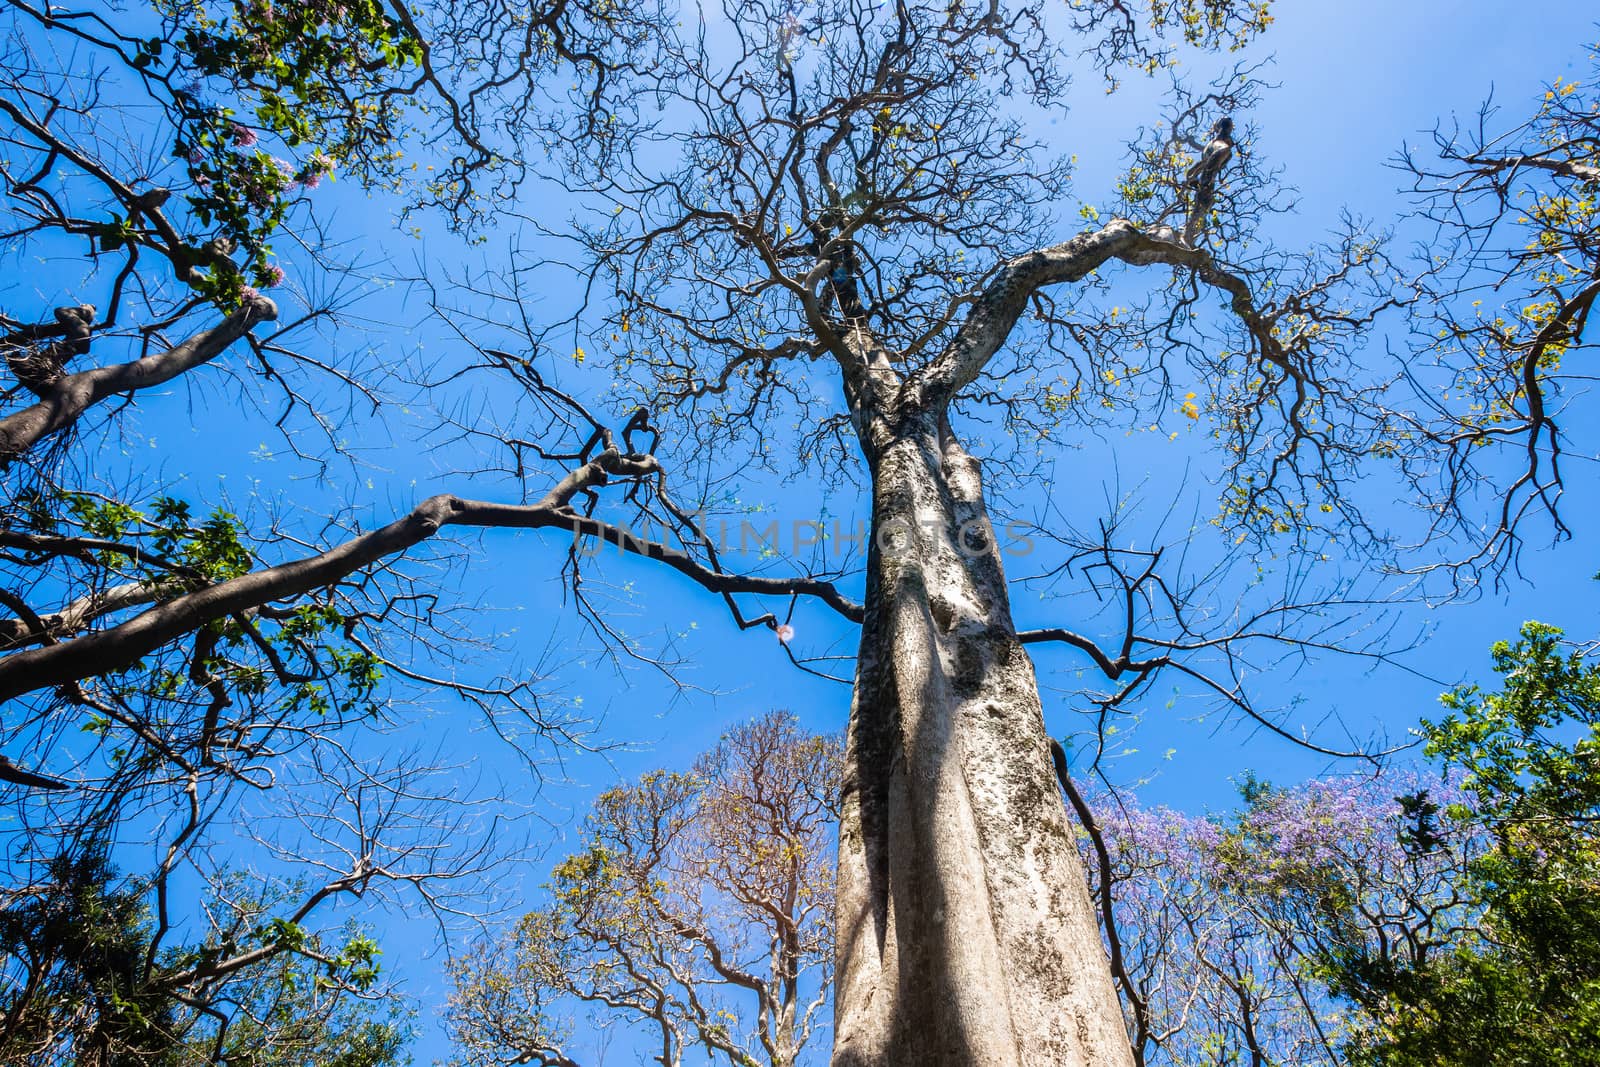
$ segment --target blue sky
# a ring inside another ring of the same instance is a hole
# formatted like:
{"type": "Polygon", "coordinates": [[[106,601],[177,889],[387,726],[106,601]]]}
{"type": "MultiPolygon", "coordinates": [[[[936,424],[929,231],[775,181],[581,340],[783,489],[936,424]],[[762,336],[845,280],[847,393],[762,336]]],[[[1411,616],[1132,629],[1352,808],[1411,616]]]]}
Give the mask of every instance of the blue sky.
{"type": "MultiPolygon", "coordinates": [[[[1491,91],[1515,117],[1556,77],[1585,75],[1583,45],[1600,35],[1582,4],[1551,2],[1516,5],[1430,2],[1394,4],[1363,1],[1282,5],[1263,47],[1277,56],[1271,79],[1282,83],[1252,116],[1267,150],[1300,192],[1300,213],[1277,233],[1281,243],[1322,238],[1333,228],[1343,207],[1385,223],[1403,207],[1395,192],[1402,179],[1387,163],[1403,142],[1425,146],[1434,123],[1455,113],[1469,118],[1491,91]]],[[[652,766],[684,766],[730,722],[775,706],[788,706],[818,730],[843,727],[849,691],[789,668],[769,632],[738,633],[718,604],[678,577],[629,561],[607,565],[606,573],[629,587],[637,610],[631,632],[673,637],[692,666],[686,677],[705,691],[679,694],[638,668],[618,677],[595,671],[573,686],[587,709],[606,712],[605,733],[638,742],[639,750],[569,765],[571,784],[547,788],[544,798],[577,811],[591,790],[652,766]]],[[[1398,632],[1427,635],[1401,669],[1377,670],[1346,660],[1313,662],[1295,674],[1258,678],[1256,690],[1282,702],[1300,700],[1306,722],[1337,713],[1358,733],[1401,738],[1446,684],[1487,675],[1487,647],[1531,617],[1554,623],[1581,637],[1599,630],[1590,575],[1600,568],[1594,530],[1600,509],[1593,462],[1573,459],[1566,501],[1577,537],[1547,552],[1536,535],[1522,581],[1436,611],[1414,604],[1397,621],[1398,632]]],[[[1247,769],[1281,783],[1328,771],[1329,761],[1213,713],[1195,698],[1157,686],[1141,704],[1127,745],[1137,751],[1112,765],[1121,782],[1145,781],[1140,798],[1193,810],[1218,810],[1234,803],[1234,780],[1247,769]]],[[[1133,83],[1108,105],[1091,78],[1084,78],[1079,108],[1060,127],[1081,162],[1075,188],[1092,201],[1120,167],[1120,135],[1155,103],[1155,89],[1133,83]]],[[[558,610],[554,549],[495,534],[483,559],[494,587],[511,574],[524,582],[517,599],[529,646],[543,647],[545,612],[558,610]]],[[[1052,730],[1062,734],[1077,727],[1065,695],[1082,663],[1061,650],[1040,649],[1034,652],[1052,730]]],[[[819,611],[799,611],[797,648],[849,650],[854,634],[819,611]]],[[[1146,464],[1171,464],[1171,453],[1110,437],[1124,488],[1143,484],[1146,464]]],[[[751,485],[746,496],[786,515],[805,513],[789,487],[751,485]]],[[[1018,591],[1018,625],[1063,623],[1060,606],[1031,600],[1018,591]]],[[[1084,488],[1064,478],[1038,492],[1078,501],[1084,488]]],[[[412,989],[426,1001],[438,988],[420,960],[412,989]]],[[[1593,458],[1596,442],[1578,427],[1571,447],[1593,458]]],[[[860,514],[859,501],[829,502],[835,514],[860,514]]],[[[571,830],[552,826],[549,845],[558,851],[571,830]]]]}
{"type": "MultiPolygon", "coordinates": [[[[408,725],[375,745],[422,747],[463,768],[463,789],[485,792],[497,785],[530,812],[525,860],[502,872],[494,904],[513,915],[533,903],[544,869],[572,840],[572,821],[595,790],[655,766],[684,767],[728,725],[780,705],[820,731],[843,728],[849,689],[793,669],[768,630],[737,631],[718,601],[664,568],[608,557],[600,570],[615,587],[621,622],[647,648],[672,647],[685,663],[676,687],[645,666],[609,667],[564,603],[559,540],[497,531],[469,541],[471,564],[446,572],[443,581],[482,609],[477,623],[504,634],[505,660],[547,672],[552,704],[599,718],[595,739],[623,744],[600,755],[567,754],[535,791],[523,767],[490,737],[475,713],[445,700],[422,698],[402,715],[408,725]]],[[[1402,212],[1401,176],[1385,164],[1404,141],[1423,146],[1436,120],[1471,115],[1492,90],[1511,116],[1523,115],[1551,79],[1587,75],[1584,46],[1600,34],[1581,3],[1323,1],[1283,4],[1256,54],[1274,53],[1274,89],[1251,117],[1268,152],[1300,191],[1300,211],[1276,227],[1279,243],[1323,238],[1346,207],[1382,222],[1402,212]]],[[[259,413],[241,417],[235,387],[220,373],[206,372],[162,396],[140,401],[128,447],[156,480],[188,485],[207,504],[224,490],[241,510],[270,503],[315,513],[347,500],[367,525],[385,521],[428,493],[444,489],[505,500],[510,485],[465,480],[451,469],[460,452],[423,450],[431,420],[420,403],[395,403],[375,418],[354,413],[344,428],[361,463],[335,466],[324,483],[292,460],[259,413]]],[[[1298,700],[1307,722],[1335,712],[1359,734],[1403,735],[1447,683],[1486,675],[1488,646],[1531,617],[1551,622],[1582,638],[1598,633],[1592,576],[1600,567],[1595,437],[1575,424],[1566,501],[1575,539],[1549,550],[1534,537],[1522,580],[1438,611],[1412,604],[1398,621],[1400,632],[1428,634],[1399,669],[1368,673],[1350,661],[1314,661],[1298,672],[1264,675],[1257,690],[1280,704],[1298,700]]],[[[1216,715],[1190,693],[1156,686],[1126,726],[1132,753],[1112,764],[1121,782],[1145,781],[1140,797],[1193,810],[1216,810],[1232,804],[1235,778],[1247,769],[1279,782],[1328,770],[1327,761],[1216,715]]],[[[515,223],[475,251],[464,249],[431,220],[419,219],[421,238],[391,234],[389,205],[360,196],[346,184],[320,192],[336,210],[330,227],[357,251],[392,265],[376,269],[362,323],[339,338],[348,349],[370,344],[385,363],[417,350],[451,360],[451,340],[427,320],[426,309],[380,279],[422,257],[437,267],[498,255],[515,223]]],[[[1120,168],[1122,136],[1154,113],[1158,87],[1133,82],[1108,103],[1091,76],[1081,79],[1079,108],[1055,128],[1080,161],[1077,193],[1094,202],[1120,168]]],[[[1063,459],[1061,479],[1019,495],[1024,511],[1054,500],[1073,510],[1105,494],[1074,462],[1115,456],[1119,483],[1162,508],[1161,481],[1188,460],[1203,474],[1206,457],[1110,433],[1063,459]]],[[[431,1012],[443,990],[432,928],[393,914],[380,918],[388,968],[423,1005],[419,1063],[444,1050],[431,1012]]],[[[763,515],[806,516],[824,505],[847,522],[864,514],[858,497],[821,498],[815,488],[751,480],[738,495],[763,515]]],[[[1049,723],[1058,734],[1077,728],[1066,695],[1083,663],[1056,649],[1035,652],[1049,723]]],[[[797,649],[849,653],[854,630],[804,607],[796,614],[797,649]]],[[[1017,593],[1018,625],[1071,624],[1061,606],[1017,593]]],[[[565,315],[576,293],[556,288],[542,298],[553,315],[565,315]]],[[[604,384],[575,371],[566,378],[588,396],[602,396],[604,384]]],[[[547,210],[554,200],[520,205],[522,211],[547,210]]],[[[295,255],[280,250],[293,278],[295,255]]]]}

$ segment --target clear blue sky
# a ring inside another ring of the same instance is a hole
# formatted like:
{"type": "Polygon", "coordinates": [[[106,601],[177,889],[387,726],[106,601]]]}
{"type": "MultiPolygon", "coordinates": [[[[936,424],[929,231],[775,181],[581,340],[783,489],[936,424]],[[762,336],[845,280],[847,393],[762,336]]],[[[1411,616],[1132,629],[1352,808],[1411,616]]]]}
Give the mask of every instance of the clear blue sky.
{"type": "MultiPolygon", "coordinates": [[[[621,624],[649,647],[671,641],[690,665],[681,678],[698,688],[678,691],[645,668],[613,671],[589,651],[594,644],[563,607],[559,540],[498,532],[485,537],[469,571],[450,575],[526,663],[547,663],[556,699],[601,717],[596,739],[629,743],[605,756],[568,756],[535,795],[522,770],[487,734],[473,713],[440,699],[408,711],[410,726],[382,744],[424,746],[471,768],[462,788],[484,791],[496,783],[538,813],[524,824],[533,845],[525,863],[505,873],[497,904],[513,914],[530,904],[549,861],[571,842],[571,819],[594,791],[653,766],[683,767],[729,724],[775,706],[789,707],[818,730],[840,729],[848,712],[849,690],[792,669],[768,630],[737,632],[718,601],[661,568],[613,559],[602,568],[627,608],[621,624]]],[[[1256,52],[1276,54],[1275,89],[1252,117],[1261,143],[1300,191],[1301,212],[1278,232],[1280,244],[1323,237],[1345,206],[1382,222],[1401,212],[1400,176],[1385,165],[1404,140],[1421,145],[1437,119],[1471,114],[1492,89],[1511,115],[1523,114],[1546,81],[1585,74],[1583,45],[1600,35],[1583,3],[1535,0],[1514,5],[1437,0],[1290,2],[1256,52]]],[[[1581,637],[1600,632],[1592,574],[1600,568],[1594,437],[1576,434],[1566,499],[1576,539],[1547,552],[1535,539],[1524,582],[1436,612],[1409,607],[1402,628],[1432,627],[1428,641],[1407,660],[1415,673],[1362,674],[1349,662],[1314,663],[1298,674],[1262,677],[1259,691],[1281,702],[1302,698],[1308,722],[1334,711],[1359,732],[1398,734],[1431,708],[1442,683],[1485,674],[1487,646],[1531,617],[1554,623],[1581,637]]],[[[379,420],[353,419],[348,430],[371,469],[334,468],[329,487],[305,479],[261,416],[242,419],[221,376],[182,387],[138,407],[139,429],[153,440],[152,473],[189,482],[203,501],[221,484],[243,505],[253,496],[318,511],[331,500],[358,501],[364,522],[379,523],[440,488],[502,499],[509,486],[463,481],[416,447],[428,425],[421,408],[386,410],[379,420]]],[[[1248,767],[1273,780],[1290,781],[1325,769],[1326,763],[1275,739],[1212,718],[1195,723],[1201,704],[1158,687],[1143,704],[1131,744],[1140,752],[1116,764],[1124,779],[1151,778],[1141,797],[1194,810],[1218,809],[1233,802],[1232,779],[1248,767]]],[[[1109,104],[1086,76],[1078,108],[1059,130],[1081,162],[1077,188],[1091,202],[1108,190],[1128,125],[1152,116],[1153,89],[1135,84],[1109,104]]],[[[431,1012],[444,991],[432,928],[382,917],[387,966],[423,1004],[419,1063],[444,1050],[431,1012]]],[[[387,236],[388,208],[341,187],[326,194],[340,207],[332,228],[404,268],[415,251],[439,265],[464,253],[425,219],[423,241],[387,236]]],[[[373,342],[382,354],[423,346],[450,359],[450,340],[426,322],[422,306],[397,304],[380,294],[368,308],[373,342]]],[[[1050,648],[1036,653],[1050,724],[1060,734],[1076,727],[1058,695],[1084,663],[1050,648]]],[[[1172,462],[1141,442],[1112,439],[1090,445],[1085,455],[1115,451],[1124,488],[1142,483],[1146,465],[1172,462]]],[[[814,652],[835,641],[848,652],[854,634],[819,611],[801,609],[796,646],[814,652]]],[[[739,494],[788,515],[806,513],[812,491],[751,482],[739,494]]],[[[1059,607],[1018,596],[1020,624],[1074,624],[1059,607]]],[[[1067,478],[1036,493],[1063,493],[1070,505],[1102,496],[1067,478]]],[[[572,294],[553,290],[544,299],[552,314],[565,314],[572,294]]],[[[863,515],[859,499],[827,502],[834,515],[863,515]]],[[[569,381],[596,397],[605,384],[574,375],[569,381]]],[[[502,232],[477,253],[493,258],[507,239],[502,232]]],[[[1195,453],[1198,473],[1212,463],[1195,453]]]]}

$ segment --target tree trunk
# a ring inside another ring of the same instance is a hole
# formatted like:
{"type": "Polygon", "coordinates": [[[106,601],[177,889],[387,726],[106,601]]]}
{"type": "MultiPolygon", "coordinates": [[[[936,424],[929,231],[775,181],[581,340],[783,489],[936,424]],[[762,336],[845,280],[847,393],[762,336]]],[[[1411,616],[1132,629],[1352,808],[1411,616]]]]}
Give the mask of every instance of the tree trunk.
{"type": "Polygon", "coordinates": [[[1054,780],[1033,667],[1015,636],[996,537],[986,517],[977,461],[965,453],[936,413],[907,420],[876,456],[867,603],[847,748],[839,863],[834,1067],[1013,1067],[1132,1065],[1132,1056],[1070,824],[1054,780]]]}

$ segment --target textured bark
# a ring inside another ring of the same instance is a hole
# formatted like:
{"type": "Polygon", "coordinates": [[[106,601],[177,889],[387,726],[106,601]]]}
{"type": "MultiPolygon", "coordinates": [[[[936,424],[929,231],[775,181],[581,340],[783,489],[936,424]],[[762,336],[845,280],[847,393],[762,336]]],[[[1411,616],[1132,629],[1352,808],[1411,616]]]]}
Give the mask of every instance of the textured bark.
{"type": "Polygon", "coordinates": [[[923,413],[903,424],[877,455],[868,597],[848,743],[840,849],[835,1067],[885,1067],[898,1064],[1066,1067],[1132,1064],[1130,1049],[1070,824],[1053,778],[1035,676],[1012,625],[998,545],[986,517],[978,467],[934,414],[923,413]]]}

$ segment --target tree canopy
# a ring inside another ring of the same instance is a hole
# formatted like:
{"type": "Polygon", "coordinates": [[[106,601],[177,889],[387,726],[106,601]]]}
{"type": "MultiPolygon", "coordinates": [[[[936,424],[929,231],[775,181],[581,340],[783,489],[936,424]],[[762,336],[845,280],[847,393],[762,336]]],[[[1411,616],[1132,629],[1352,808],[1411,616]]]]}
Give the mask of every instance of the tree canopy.
{"type": "MultiPolygon", "coordinates": [[[[0,106],[5,255],[0,351],[14,380],[0,403],[0,692],[8,839],[6,1031],[34,1049],[259,1049],[260,1055],[391,1058],[404,1023],[361,1007],[385,994],[369,930],[343,923],[358,900],[403,897],[443,927],[485,910],[493,870],[517,851],[506,797],[475,793],[414,733],[431,707],[459,709],[539,779],[551,762],[631,738],[633,720],[608,733],[554,675],[647,670],[686,704],[699,700],[687,631],[629,622],[633,583],[669,580],[780,647],[798,672],[849,686],[851,711],[838,782],[836,1062],[1125,1063],[1129,1054],[1067,810],[1058,795],[1035,657],[1069,663],[1075,743],[1065,782],[1103,775],[1124,723],[1171,693],[1326,756],[1380,755],[1371,728],[1308,723],[1294,694],[1260,679],[1323,656],[1382,666],[1406,651],[1403,611],[1515,578],[1530,532],[1564,534],[1565,402],[1596,292],[1594,89],[1567,79],[1506,122],[1493,110],[1396,161],[1413,186],[1409,220],[1342,218],[1319,240],[1283,222],[1292,198],[1260,121],[1272,10],[1261,0],[727,1],[700,9],[563,0],[532,9],[485,0],[40,6],[7,3],[0,106]],[[1135,508],[1118,466],[1176,467],[1114,434],[1196,443],[1165,518],[1135,508]],[[539,600],[540,661],[478,596],[531,586],[553,577],[561,596],[539,600]],[[1098,91],[1164,85],[1148,113],[1064,128],[1098,91]],[[234,490],[220,455],[241,433],[283,474],[234,490]],[[65,948],[61,914],[107,914],[106,945],[65,948]],[[1121,176],[1090,192],[1076,186],[1084,154],[1121,160],[1121,176]],[[407,264],[382,231],[443,234],[407,264]],[[88,952],[116,958],[97,978],[60,963],[88,952]]],[[[561,869],[575,910],[601,882],[642,908],[660,902],[614,841],[665,787],[696,826],[715,791],[671,776],[615,793],[590,831],[602,844],[561,869]]],[[[570,909],[544,919],[570,997],[604,986],[570,909]]],[[[764,1055],[796,1043],[793,988],[760,994],[764,1055]]],[[[1446,748],[1500,706],[1467,693],[1434,744],[1446,748]]],[[[698,1007],[672,1001],[669,1044],[709,1040],[698,1007]]]]}

